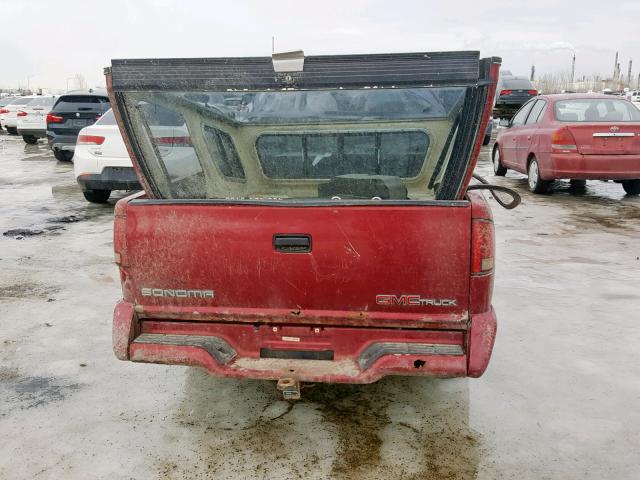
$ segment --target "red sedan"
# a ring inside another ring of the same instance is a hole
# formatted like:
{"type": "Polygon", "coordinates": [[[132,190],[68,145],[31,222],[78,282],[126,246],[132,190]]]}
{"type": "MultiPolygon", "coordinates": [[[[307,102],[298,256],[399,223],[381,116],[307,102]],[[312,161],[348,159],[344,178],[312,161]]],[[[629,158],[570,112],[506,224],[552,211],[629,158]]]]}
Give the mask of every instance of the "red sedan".
{"type": "Polygon", "coordinates": [[[492,156],[494,173],[503,177],[509,168],[528,175],[529,189],[536,193],[543,193],[549,190],[551,182],[556,179],[570,179],[573,188],[584,188],[587,179],[612,180],[620,182],[628,195],[640,195],[640,110],[627,100],[617,97],[589,94],[540,95],[525,104],[508,123],[500,123],[506,127],[498,133],[492,156]]]}

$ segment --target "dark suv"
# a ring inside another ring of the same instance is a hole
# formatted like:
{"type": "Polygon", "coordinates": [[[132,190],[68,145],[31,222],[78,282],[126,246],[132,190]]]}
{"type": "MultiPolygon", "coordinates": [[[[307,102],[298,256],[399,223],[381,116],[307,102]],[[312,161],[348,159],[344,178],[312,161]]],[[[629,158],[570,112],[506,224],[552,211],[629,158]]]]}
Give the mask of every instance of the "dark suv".
{"type": "Polygon", "coordinates": [[[110,108],[109,100],[105,90],[91,89],[87,91],[75,91],[60,96],[47,116],[47,136],[48,144],[52,148],[55,158],[61,161],[71,161],[73,155],[78,134],[81,129],[92,124],[110,108]]]}
{"type": "Polygon", "coordinates": [[[501,77],[498,83],[496,93],[496,100],[494,108],[494,117],[510,118],[516,112],[530,99],[539,93],[527,77],[506,75],[501,77]]]}

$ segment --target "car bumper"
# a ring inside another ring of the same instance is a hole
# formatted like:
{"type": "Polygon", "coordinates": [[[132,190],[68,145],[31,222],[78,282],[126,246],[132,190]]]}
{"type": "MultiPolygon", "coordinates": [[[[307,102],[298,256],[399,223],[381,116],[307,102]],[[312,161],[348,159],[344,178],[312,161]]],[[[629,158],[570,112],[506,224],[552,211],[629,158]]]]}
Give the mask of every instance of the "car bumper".
{"type": "Polygon", "coordinates": [[[113,348],[118,359],[137,362],[201,366],[216,375],[227,377],[275,380],[287,377],[306,382],[351,383],[371,383],[389,375],[431,376],[448,377],[481,376],[488,365],[496,333],[496,317],[492,308],[487,312],[473,316],[467,330],[429,330],[315,326],[259,325],[240,323],[176,322],[164,320],[138,319],[131,303],[120,301],[115,308],[113,322],[113,348]]]}
{"type": "Polygon", "coordinates": [[[636,179],[640,178],[640,155],[583,155],[576,153],[569,153],[565,154],[549,154],[547,164],[541,166],[541,177],[547,180],[568,178],[572,179],[615,180],[636,179]]]}
{"type": "Polygon", "coordinates": [[[51,135],[47,130],[46,136],[48,144],[53,150],[57,150],[74,151],[77,139],[77,135],[51,135]]]}
{"type": "Polygon", "coordinates": [[[42,129],[26,128],[18,128],[18,131],[19,135],[28,136],[33,136],[37,138],[44,138],[46,135],[46,131],[42,129]]]}
{"type": "Polygon", "coordinates": [[[76,179],[82,190],[139,190],[142,188],[133,167],[105,167],[101,173],[95,174],[84,173],[79,175],[76,179]]]}

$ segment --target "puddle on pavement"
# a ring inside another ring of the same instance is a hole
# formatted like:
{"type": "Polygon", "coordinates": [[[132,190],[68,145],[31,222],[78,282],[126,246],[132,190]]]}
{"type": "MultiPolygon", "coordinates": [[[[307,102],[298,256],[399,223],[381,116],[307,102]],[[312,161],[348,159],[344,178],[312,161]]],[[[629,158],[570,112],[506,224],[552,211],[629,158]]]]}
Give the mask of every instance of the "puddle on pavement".
{"type": "Polygon", "coordinates": [[[53,377],[21,376],[16,369],[0,368],[0,393],[3,400],[0,404],[0,417],[6,416],[13,410],[22,410],[34,408],[46,405],[53,402],[58,402],[63,400],[82,387],[78,384],[69,382],[63,379],[53,377]]]}
{"type": "Polygon", "coordinates": [[[247,477],[268,478],[333,478],[345,480],[362,480],[372,478],[392,478],[421,479],[428,478],[469,480],[476,477],[482,446],[481,435],[469,427],[469,402],[468,379],[434,379],[415,377],[390,377],[370,385],[317,384],[304,385],[301,401],[290,403],[282,400],[273,382],[219,379],[195,367],[187,372],[183,398],[172,420],[192,437],[189,442],[199,449],[198,462],[187,462],[184,456],[172,458],[156,456],[151,459],[161,478],[179,478],[213,473],[231,476],[241,474],[247,477]],[[318,452],[331,452],[326,443],[333,445],[334,453],[319,457],[318,452]]]}

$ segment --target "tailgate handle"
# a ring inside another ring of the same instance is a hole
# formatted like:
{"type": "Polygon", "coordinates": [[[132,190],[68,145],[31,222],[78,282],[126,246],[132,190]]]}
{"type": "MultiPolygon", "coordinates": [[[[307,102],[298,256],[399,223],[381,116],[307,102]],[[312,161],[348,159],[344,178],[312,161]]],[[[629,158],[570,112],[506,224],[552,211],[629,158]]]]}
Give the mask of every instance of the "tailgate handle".
{"type": "Polygon", "coordinates": [[[275,250],[284,253],[304,253],[311,252],[311,235],[305,234],[275,234],[273,237],[273,245],[275,250]]]}

